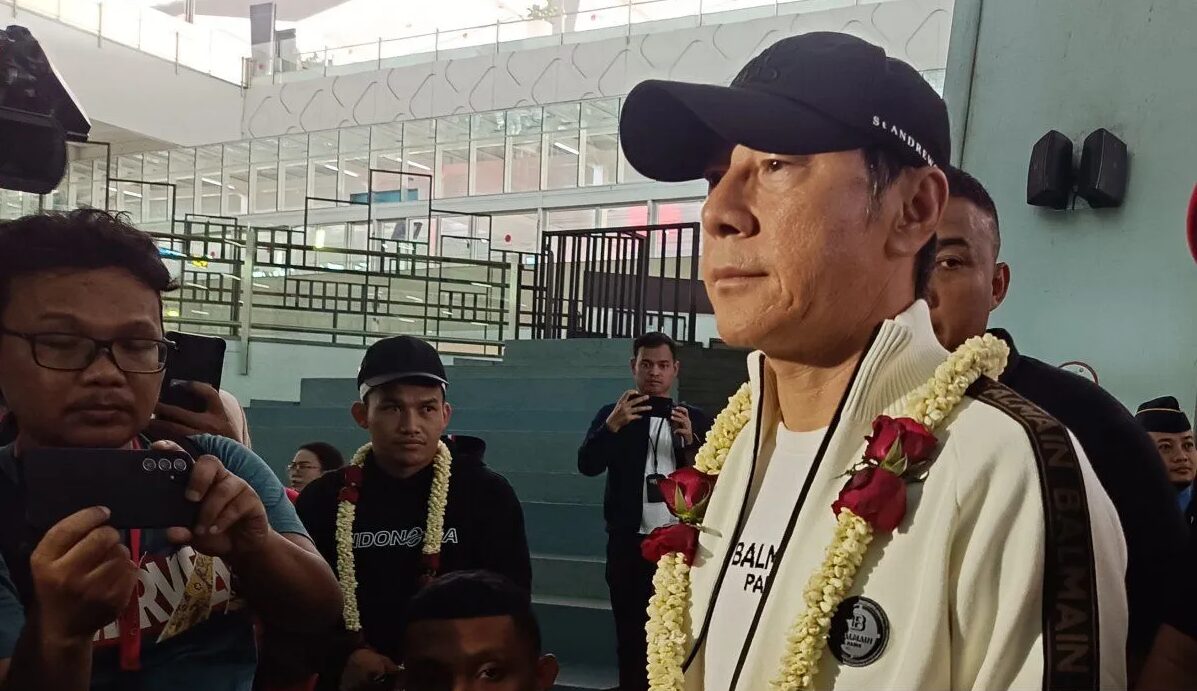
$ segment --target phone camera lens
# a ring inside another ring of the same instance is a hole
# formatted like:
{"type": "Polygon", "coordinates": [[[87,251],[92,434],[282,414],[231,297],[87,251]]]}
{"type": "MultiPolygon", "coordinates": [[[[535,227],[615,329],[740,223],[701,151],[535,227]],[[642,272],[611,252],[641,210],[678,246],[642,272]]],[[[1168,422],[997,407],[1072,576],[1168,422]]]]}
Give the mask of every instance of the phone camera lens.
{"type": "Polygon", "coordinates": [[[187,469],[187,463],[182,459],[175,459],[173,462],[173,468],[175,471],[182,472],[187,469]]]}
{"type": "Polygon", "coordinates": [[[158,460],[158,464],[157,465],[158,469],[165,472],[170,470],[172,466],[171,460],[164,458],[158,460]]]}
{"type": "Polygon", "coordinates": [[[154,459],[150,458],[145,458],[142,464],[143,470],[149,472],[154,470],[156,466],[154,459]]]}

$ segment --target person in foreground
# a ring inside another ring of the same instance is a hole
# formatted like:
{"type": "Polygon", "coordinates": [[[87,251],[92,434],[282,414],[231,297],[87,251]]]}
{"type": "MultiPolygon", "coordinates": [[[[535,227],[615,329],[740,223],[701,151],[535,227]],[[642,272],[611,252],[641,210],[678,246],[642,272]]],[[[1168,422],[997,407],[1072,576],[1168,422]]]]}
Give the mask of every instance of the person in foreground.
{"type": "Polygon", "coordinates": [[[376,341],[366,352],[357,377],[361,399],[352,406],[353,417],[372,439],[343,468],[326,473],[306,486],[295,505],[321,553],[336,570],[344,595],[343,622],[327,647],[331,654],[322,663],[320,689],[369,689],[376,678],[395,673],[402,652],[403,612],[411,598],[424,586],[444,574],[460,570],[484,569],[503,574],[525,590],[531,590],[531,566],[521,506],[508,481],[482,464],[484,445],[478,438],[442,439],[453,411],[446,399],[447,375],[437,352],[430,344],[406,335],[376,341]]]}
{"type": "Polygon", "coordinates": [[[547,691],[553,687],[560,669],[554,656],[542,653],[541,636],[528,593],[505,577],[487,571],[464,571],[447,575],[425,588],[412,599],[406,613],[402,683],[397,687],[410,691],[466,691],[487,689],[499,691],[547,691]]]}
{"type": "Polygon", "coordinates": [[[683,470],[672,478],[682,496],[673,506],[687,522],[657,531],[645,543],[646,556],[659,559],[648,629],[650,686],[655,689],[832,689],[1125,688],[1126,603],[1122,583],[1126,552],[1116,514],[1078,445],[1062,425],[983,373],[996,374],[1004,363],[1005,346],[991,337],[971,342],[951,357],[937,341],[923,295],[934,257],[934,235],[947,203],[948,122],[944,103],[914,69],[858,38],[829,32],[785,38],[748,63],[729,88],[649,80],[626,97],[620,137],[630,163],[651,179],[677,181],[705,177],[710,187],[702,218],[706,244],[700,266],[724,341],[752,348],[748,383],[717,418],[695,468],[715,476],[713,493],[705,497],[711,478],[683,470]]]}
{"type": "MultiPolygon", "coordinates": [[[[1160,585],[1175,582],[1175,571],[1187,548],[1187,534],[1163,465],[1151,440],[1134,417],[1112,396],[1093,382],[1018,352],[1011,335],[1001,328],[988,331],[1008,344],[1011,353],[999,381],[1037,405],[1069,428],[1077,436],[1096,474],[1118,512],[1128,551],[1126,582],[1129,618],[1127,649],[1129,678],[1133,680],[1163,621],[1176,613],[1175,601],[1189,597],[1187,584],[1178,593],[1160,585]]],[[[941,344],[950,349],[986,332],[991,312],[1003,303],[1010,285],[1010,267],[998,260],[1002,242],[996,205],[982,184],[965,171],[950,166],[946,171],[950,197],[944,217],[937,230],[937,257],[927,296],[933,323],[941,344]]],[[[1166,425],[1184,414],[1178,410],[1158,414],[1166,425]]],[[[1176,449],[1181,450],[1184,439],[1177,439],[1176,449]]]]}
{"type": "Polygon", "coordinates": [[[18,420],[16,442],[0,449],[0,551],[8,577],[0,579],[0,666],[4,689],[102,690],[134,687],[147,691],[210,690],[250,691],[255,667],[252,615],[281,630],[310,631],[331,625],[339,614],[339,592],[333,574],[311,543],[270,468],[251,451],[228,439],[205,435],[177,441],[197,453],[186,496],[199,505],[197,525],[119,532],[106,524],[110,509],[98,506],[79,511],[51,527],[40,539],[26,532],[25,507],[40,498],[27,495],[21,481],[22,453],[45,447],[112,449],[148,447],[152,440],[143,435],[155,406],[170,345],[162,339],[161,294],[174,286],[150,238],[116,216],[94,209],[31,217],[0,224],[0,389],[18,420]]]}

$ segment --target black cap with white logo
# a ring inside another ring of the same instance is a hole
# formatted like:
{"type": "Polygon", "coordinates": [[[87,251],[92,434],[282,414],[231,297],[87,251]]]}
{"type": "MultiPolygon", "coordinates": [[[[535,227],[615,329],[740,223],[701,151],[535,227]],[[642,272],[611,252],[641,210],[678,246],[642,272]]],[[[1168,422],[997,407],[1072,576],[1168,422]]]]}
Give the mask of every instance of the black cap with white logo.
{"type": "Polygon", "coordinates": [[[887,57],[881,48],[851,35],[829,32],[814,32],[780,40],[748,63],[729,86],[650,80],[637,85],[626,98],[620,122],[621,144],[631,164],[646,177],[667,182],[698,179],[722,146],[737,144],[768,153],[798,155],[852,150],[876,144],[889,148],[913,166],[946,165],[950,157],[949,122],[945,103],[913,67],[900,60],[887,57]]]}
{"type": "Polygon", "coordinates": [[[445,369],[435,348],[423,340],[410,336],[395,336],[377,341],[369,347],[362,361],[357,378],[357,382],[362,400],[374,388],[399,380],[421,380],[431,384],[448,385],[445,369]]]}

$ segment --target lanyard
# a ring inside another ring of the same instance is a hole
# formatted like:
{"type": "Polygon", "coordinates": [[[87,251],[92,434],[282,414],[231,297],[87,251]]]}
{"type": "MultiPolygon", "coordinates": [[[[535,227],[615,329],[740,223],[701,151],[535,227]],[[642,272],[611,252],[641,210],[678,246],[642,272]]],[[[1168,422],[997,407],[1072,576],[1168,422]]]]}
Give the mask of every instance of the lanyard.
{"type": "MultiPolygon", "coordinates": [[[[140,671],[141,635],[141,629],[139,601],[143,587],[139,577],[129,601],[118,619],[120,666],[121,671],[140,671]]],[[[128,533],[129,547],[131,558],[140,567],[142,559],[141,548],[141,529],[130,529],[128,533]]],[[[138,449],[143,448],[136,438],[133,443],[133,448],[138,449]]]]}
{"type": "MultiPolygon", "coordinates": [[[[654,475],[658,474],[658,454],[657,450],[662,428],[667,424],[667,420],[661,419],[659,424],[658,424],[654,433],[650,435],[650,446],[654,475]]],[[[650,429],[654,421],[660,418],[649,418],[650,429]]]]}

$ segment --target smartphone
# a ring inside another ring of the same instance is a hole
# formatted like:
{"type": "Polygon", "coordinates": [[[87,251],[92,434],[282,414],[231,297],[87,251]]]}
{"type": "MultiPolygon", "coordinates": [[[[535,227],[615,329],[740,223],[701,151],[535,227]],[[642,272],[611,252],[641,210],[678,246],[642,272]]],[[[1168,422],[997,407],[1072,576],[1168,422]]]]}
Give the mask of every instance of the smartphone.
{"type": "Polygon", "coordinates": [[[198,412],[203,412],[206,406],[204,400],[188,388],[188,382],[203,382],[219,390],[221,382],[226,346],[226,341],[219,337],[173,332],[167,332],[164,337],[176,345],[168,355],[165,373],[159,398],[160,402],[198,412]]]}
{"type": "Polygon", "coordinates": [[[195,462],[186,452],[169,450],[77,449],[46,448],[24,452],[20,458],[26,490],[28,520],[34,528],[47,529],[73,513],[92,506],[105,506],[111,510],[110,525],[119,529],[142,528],[191,527],[196,520],[199,505],[186,499],[184,495],[195,462]]]}
{"type": "Polygon", "coordinates": [[[647,405],[652,408],[648,413],[648,417],[655,417],[659,418],[670,419],[675,405],[671,398],[665,397],[650,396],[646,402],[641,405],[647,405]]]}

